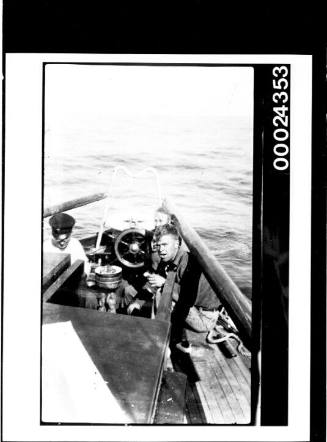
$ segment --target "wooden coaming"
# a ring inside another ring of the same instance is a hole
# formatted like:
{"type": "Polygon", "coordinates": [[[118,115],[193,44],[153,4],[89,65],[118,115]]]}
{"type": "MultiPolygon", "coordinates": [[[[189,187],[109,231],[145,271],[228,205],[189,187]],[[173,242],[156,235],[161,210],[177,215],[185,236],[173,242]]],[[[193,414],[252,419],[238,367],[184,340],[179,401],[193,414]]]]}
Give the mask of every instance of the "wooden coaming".
{"type": "Polygon", "coordinates": [[[43,293],[51,284],[56,281],[59,276],[70,266],[71,261],[70,254],[64,253],[44,253],[43,258],[43,264],[42,285],[42,289],[43,293]]]}

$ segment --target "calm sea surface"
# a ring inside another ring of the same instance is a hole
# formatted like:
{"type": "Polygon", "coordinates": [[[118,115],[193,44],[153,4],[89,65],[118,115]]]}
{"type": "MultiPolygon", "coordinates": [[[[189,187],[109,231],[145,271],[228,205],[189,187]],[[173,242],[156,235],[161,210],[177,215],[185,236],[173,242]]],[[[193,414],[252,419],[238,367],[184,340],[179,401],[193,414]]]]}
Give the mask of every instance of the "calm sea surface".
{"type": "MultiPolygon", "coordinates": [[[[252,281],[252,124],[251,119],[200,117],[155,117],[147,118],[134,116],[97,122],[96,115],[93,124],[68,125],[60,130],[52,128],[46,121],[44,163],[44,207],[75,198],[109,190],[113,169],[117,166],[125,166],[134,174],[151,165],[157,170],[160,179],[162,195],[169,197],[188,221],[197,231],[242,291],[251,299],[252,281]]],[[[152,177],[132,182],[124,175],[120,174],[114,184],[109,214],[110,222],[119,216],[128,217],[131,213],[140,219],[152,220],[154,210],[158,204],[156,186],[152,177]]],[[[70,211],[77,221],[75,236],[79,238],[97,232],[104,213],[104,201],[70,211]]],[[[45,239],[49,234],[48,223],[46,219],[44,229],[45,239]]]]}

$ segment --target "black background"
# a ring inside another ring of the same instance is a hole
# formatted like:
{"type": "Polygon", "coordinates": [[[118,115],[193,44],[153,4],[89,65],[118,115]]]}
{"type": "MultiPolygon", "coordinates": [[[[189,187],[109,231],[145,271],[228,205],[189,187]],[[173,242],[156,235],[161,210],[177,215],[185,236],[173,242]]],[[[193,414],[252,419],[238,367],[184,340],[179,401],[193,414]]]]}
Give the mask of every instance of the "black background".
{"type": "Polygon", "coordinates": [[[313,325],[311,336],[312,347],[311,364],[311,440],[325,440],[326,376],[326,345],[325,341],[326,297],[326,99],[326,24],[324,11],[298,5],[294,7],[279,2],[257,5],[251,2],[244,2],[240,5],[230,2],[192,0],[184,1],[154,1],[150,2],[104,1],[48,0],[34,1],[3,0],[3,52],[61,52],[84,53],[189,53],[199,54],[212,53],[276,53],[313,54],[313,116],[312,120],[313,136],[312,215],[312,296],[311,312],[313,325]]]}
{"type": "MultiPolygon", "coordinates": [[[[255,114],[256,122],[255,131],[261,131],[262,141],[254,144],[254,151],[255,157],[261,156],[261,168],[262,174],[258,172],[258,167],[254,169],[254,177],[256,181],[262,177],[262,190],[261,239],[253,237],[255,247],[262,242],[261,255],[259,259],[253,259],[253,270],[260,266],[261,271],[260,288],[253,292],[252,304],[253,308],[253,326],[256,326],[256,317],[261,314],[262,318],[261,325],[261,343],[262,350],[261,359],[262,363],[261,372],[261,425],[278,426],[288,424],[288,384],[289,354],[288,309],[289,251],[289,220],[290,180],[291,166],[284,171],[276,170],[273,165],[275,157],[273,149],[276,142],[273,136],[274,129],[273,120],[275,115],[273,108],[279,105],[272,102],[273,95],[276,91],[273,87],[273,70],[276,65],[262,65],[255,68],[255,114]],[[263,152],[258,152],[260,145],[263,152]],[[255,296],[259,291],[261,296],[255,296]]],[[[288,71],[286,78],[289,83],[288,95],[293,87],[290,81],[291,69],[289,65],[285,65],[288,71]]],[[[254,291],[258,282],[258,276],[253,275],[254,291]]],[[[289,100],[286,105],[288,109],[287,114],[291,115],[292,111],[289,100]]],[[[259,197],[257,193],[258,183],[254,183],[254,196],[259,197]]],[[[259,209],[258,201],[254,201],[254,211],[259,209]]],[[[289,146],[289,139],[284,142],[289,146]]],[[[288,154],[285,158],[290,159],[288,154]]]]}
{"type": "Polygon", "coordinates": [[[4,0],[4,50],[10,52],[66,52],[195,53],[291,53],[295,52],[310,53],[313,46],[317,47],[326,41],[325,15],[323,11],[299,5],[295,8],[285,2],[256,5],[254,1],[239,3],[196,0],[164,1],[123,1],[47,0],[24,1],[20,0],[4,0]]]}

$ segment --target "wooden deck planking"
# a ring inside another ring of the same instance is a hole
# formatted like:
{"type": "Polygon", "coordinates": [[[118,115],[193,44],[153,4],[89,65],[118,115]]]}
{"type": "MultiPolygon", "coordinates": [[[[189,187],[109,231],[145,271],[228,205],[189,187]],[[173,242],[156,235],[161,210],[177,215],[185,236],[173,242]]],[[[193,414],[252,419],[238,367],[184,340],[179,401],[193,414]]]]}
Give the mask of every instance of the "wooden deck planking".
{"type": "MultiPolygon", "coordinates": [[[[235,348],[238,355],[237,357],[231,358],[226,358],[220,350],[218,345],[216,344],[210,344],[210,345],[218,350],[219,351],[214,354],[219,355],[219,359],[231,361],[229,365],[233,366],[237,365],[239,371],[242,376],[243,380],[243,382],[246,382],[250,387],[251,383],[250,369],[251,363],[251,357],[246,357],[240,354],[237,349],[237,345],[235,340],[231,339],[230,341],[231,345],[235,348]]],[[[241,382],[241,377],[240,380],[241,382]]]]}
{"type": "Polygon", "coordinates": [[[218,348],[217,348],[214,354],[218,362],[221,363],[226,372],[227,371],[233,374],[237,381],[245,396],[250,400],[251,388],[251,379],[250,372],[245,373],[246,367],[244,367],[243,363],[238,356],[233,358],[228,359],[224,357],[224,355],[220,352],[218,348]]]}
{"type": "Polygon", "coordinates": [[[250,402],[251,392],[251,377],[249,372],[247,378],[245,377],[240,368],[238,362],[238,358],[232,358],[237,360],[232,360],[229,365],[234,375],[238,382],[240,387],[242,390],[244,394],[248,399],[250,402]]]}
{"type": "Polygon", "coordinates": [[[251,379],[250,370],[245,364],[241,355],[233,358],[226,358],[217,345],[208,344],[205,339],[205,335],[187,331],[188,338],[193,345],[194,351],[191,357],[194,367],[197,372],[200,379],[196,384],[199,395],[203,403],[203,410],[208,423],[223,424],[246,424],[250,423],[251,415],[251,379]]]}
{"type": "Polygon", "coordinates": [[[250,395],[250,390],[246,394],[234,374],[230,369],[230,365],[227,365],[226,361],[216,359],[221,370],[220,374],[217,369],[214,371],[215,375],[220,382],[225,391],[228,401],[237,419],[237,423],[249,423],[251,410],[249,399],[250,395]]]}
{"type": "MultiPolygon", "coordinates": [[[[202,404],[203,410],[205,414],[207,423],[210,424],[215,423],[219,423],[223,424],[224,423],[224,419],[222,415],[218,416],[218,418],[213,415],[213,408],[210,408],[210,403],[207,396],[208,396],[205,392],[200,382],[196,383],[197,392],[200,398],[202,404]]],[[[219,407],[218,409],[218,410],[220,411],[219,407]]]]}
{"type": "Polygon", "coordinates": [[[225,393],[227,400],[232,411],[236,419],[236,423],[244,423],[244,421],[248,421],[247,417],[248,409],[248,405],[246,399],[244,401],[244,396],[243,392],[239,387],[236,379],[231,376],[230,372],[226,372],[221,364],[218,363],[220,370],[220,374],[217,369],[218,367],[214,371],[214,375],[217,379],[225,393]]]}
{"type": "Polygon", "coordinates": [[[249,389],[251,389],[251,379],[250,372],[246,367],[242,361],[241,358],[237,357],[234,361],[232,361],[231,367],[233,370],[235,374],[236,372],[240,382],[240,383],[249,389]]]}
{"type": "MultiPolygon", "coordinates": [[[[238,356],[240,357],[235,358],[235,366],[236,364],[238,368],[241,373],[243,378],[247,384],[251,387],[251,375],[250,377],[251,370],[245,363],[242,356],[238,356]]],[[[249,360],[250,360],[250,358],[246,358],[249,360]]]]}
{"type": "Polygon", "coordinates": [[[207,400],[208,405],[212,415],[212,423],[236,423],[236,418],[229,404],[225,389],[221,386],[225,379],[218,381],[209,361],[197,361],[196,368],[199,374],[200,380],[197,385],[202,389],[207,400]]]}
{"type": "Polygon", "coordinates": [[[210,387],[216,395],[218,391],[222,391],[219,397],[219,403],[225,417],[225,423],[243,423],[245,416],[239,402],[235,396],[235,392],[231,385],[229,378],[229,373],[226,373],[218,363],[217,365],[217,360],[213,358],[211,361],[207,361],[210,363],[212,371],[210,381],[210,387]]]}

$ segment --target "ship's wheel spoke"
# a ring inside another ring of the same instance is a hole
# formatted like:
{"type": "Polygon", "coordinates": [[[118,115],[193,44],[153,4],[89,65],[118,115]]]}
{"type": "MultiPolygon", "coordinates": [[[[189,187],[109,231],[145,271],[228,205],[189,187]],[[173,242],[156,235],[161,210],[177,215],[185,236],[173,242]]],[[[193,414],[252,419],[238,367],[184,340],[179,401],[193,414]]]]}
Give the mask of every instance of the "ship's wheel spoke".
{"type": "Polygon", "coordinates": [[[121,240],[120,244],[124,245],[128,247],[129,247],[129,243],[125,242],[126,241],[121,240]]]}
{"type": "Polygon", "coordinates": [[[143,231],[136,229],[132,228],[122,232],[117,238],[115,244],[115,252],[117,257],[119,261],[128,267],[141,267],[144,265],[146,252],[146,239],[143,231]]]}

